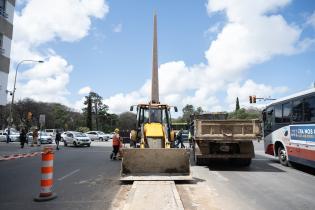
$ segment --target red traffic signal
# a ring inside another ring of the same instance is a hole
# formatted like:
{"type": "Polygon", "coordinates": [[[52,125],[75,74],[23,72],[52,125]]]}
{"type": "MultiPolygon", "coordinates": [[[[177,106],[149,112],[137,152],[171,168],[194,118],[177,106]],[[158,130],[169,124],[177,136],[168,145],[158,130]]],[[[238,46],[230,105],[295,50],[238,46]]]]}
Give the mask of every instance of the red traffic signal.
{"type": "Polygon", "coordinates": [[[255,103],[256,103],[256,96],[252,96],[252,102],[255,103]]]}
{"type": "Polygon", "coordinates": [[[252,103],[253,103],[253,99],[252,96],[249,96],[249,102],[252,103]]]}

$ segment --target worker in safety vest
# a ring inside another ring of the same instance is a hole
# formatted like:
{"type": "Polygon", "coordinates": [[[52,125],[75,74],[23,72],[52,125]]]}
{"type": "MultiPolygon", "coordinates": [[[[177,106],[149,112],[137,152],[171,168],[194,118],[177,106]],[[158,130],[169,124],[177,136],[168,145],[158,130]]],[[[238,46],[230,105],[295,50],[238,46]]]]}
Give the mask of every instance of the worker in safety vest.
{"type": "Polygon", "coordinates": [[[120,146],[120,142],[119,129],[117,128],[114,130],[115,134],[113,135],[112,142],[113,150],[110,156],[111,159],[116,159],[118,151],[119,151],[120,146]]]}

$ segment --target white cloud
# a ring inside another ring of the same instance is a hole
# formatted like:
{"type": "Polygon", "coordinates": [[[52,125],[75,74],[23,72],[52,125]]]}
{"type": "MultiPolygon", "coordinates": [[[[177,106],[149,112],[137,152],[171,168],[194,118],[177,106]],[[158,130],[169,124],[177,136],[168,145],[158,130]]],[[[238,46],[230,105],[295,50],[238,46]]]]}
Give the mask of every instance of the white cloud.
{"type": "MultiPolygon", "coordinates": [[[[31,69],[21,73],[18,73],[17,77],[16,90],[16,99],[28,97],[33,99],[48,102],[58,102],[63,103],[68,105],[70,103],[66,100],[66,96],[70,94],[69,93],[66,87],[69,81],[69,75],[73,68],[69,63],[61,57],[56,55],[52,55],[48,60],[41,64],[37,64],[31,69]]],[[[9,82],[14,80],[14,74],[10,74],[9,82]]],[[[11,82],[9,86],[13,89],[13,84],[11,82]]]]}
{"type": "Polygon", "coordinates": [[[89,94],[92,90],[90,86],[86,86],[82,88],[78,91],[79,96],[80,95],[84,95],[89,94]]]}
{"type": "Polygon", "coordinates": [[[207,36],[218,33],[221,29],[222,25],[219,21],[217,24],[216,22],[216,24],[212,26],[204,32],[204,36],[207,36]]]}
{"type": "Polygon", "coordinates": [[[52,40],[58,38],[64,41],[76,41],[86,36],[88,33],[91,23],[90,17],[103,18],[108,11],[108,7],[103,0],[53,0],[55,1],[47,0],[30,0],[20,13],[15,14],[15,30],[17,31],[15,34],[15,41],[23,41],[35,46],[52,40]]]}
{"type": "Polygon", "coordinates": [[[301,29],[290,25],[285,21],[281,15],[266,15],[263,13],[273,11],[279,7],[286,5],[289,1],[282,0],[282,1],[275,0],[263,1],[252,1],[244,0],[241,5],[239,1],[219,1],[215,0],[208,3],[208,12],[226,11],[229,21],[218,35],[216,40],[212,42],[210,48],[205,52],[210,67],[222,72],[230,74],[238,74],[254,64],[261,63],[276,55],[289,55],[297,51],[296,45],[298,44],[301,32],[301,29]],[[270,30],[272,28],[272,34],[270,30]]]}
{"type": "MultiPolygon", "coordinates": [[[[14,34],[12,46],[12,60],[15,64],[20,61],[26,59],[45,60],[45,63],[36,65],[31,68],[26,70],[22,73],[18,73],[17,88],[17,99],[28,97],[37,100],[48,102],[59,102],[67,105],[71,104],[66,97],[70,94],[67,88],[70,78],[70,74],[74,67],[52,49],[44,50],[39,50],[41,45],[54,41],[60,41],[71,42],[78,41],[89,34],[92,18],[103,18],[108,13],[109,8],[105,0],[24,0],[17,2],[23,7],[21,11],[17,12],[14,19],[14,34]]],[[[11,70],[9,77],[9,86],[13,87],[14,75],[15,71],[11,70]]]]}
{"type": "Polygon", "coordinates": [[[122,24],[121,23],[116,25],[113,27],[113,32],[118,33],[122,32],[122,24]]]}
{"type": "Polygon", "coordinates": [[[315,29],[315,10],[312,14],[312,15],[309,16],[307,21],[307,25],[308,24],[314,27],[315,29]]]}
{"type": "MultiPolygon", "coordinates": [[[[269,85],[259,84],[258,84],[251,80],[246,80],[243,85],[241,85],[237,82],[228,84],[227,87],[227,94],[226,101],[228,105],[229,103],[229,110],[231,110],[235,109],[235,105],[236,97],[240,98],[239,99],[240,105],[242,107],[246,107],[251,106],[254,104],[249,104],[249,96],[253,96],[254,95],[258,98],[271,98],[271,96],[275,96],[278,94],[282,94],[288,91],[288,87],[273,87],[269,85]]],[[[261,105],[261,103],[260,102],[257,106],[261,105]]]]}
{"type": "MultiPolygon", "coordinates": [[[[255,1],[249,0],[209,0],[207,6],[208,13],[225,12],[227,19],[225,25],[216,24],[215,27],[208,29],[208,32],[217,33],[217,37],[211,43],[205,54],[208,63],[203,63],[192,66],[187,66],[184,61],[173,61],[160,65],[159,71],[160,77],[160,87],[161,101],[167,103],[172,103],[181,107],[188,103],[197,106],[202,106],[204,110],[215,111],[230,109],[235,106],[235,99],[238,94],[243,103],[247,102],[250,91],[255,91],[257,95],[270,96],[287,91],[287,87],[273,87],[269,85],[261,84],[257,84],[251,80],[244,81],[244,72],[248,70],[251,66],[265,62],[278,55],[292,55],[306,49],[312,42],[312,40],[301,40],[302,29],[295,25],[291,25],[280,15],[278,11],[290,3],[290,0],[259,0],[255,1]],[[222,101],[218,95],[226,92],[226,100],[222,101]]],[[[110,109],[121,112],[126,110],[130,103],[130,94],[120,94],[106,99],[106,102],[110,105],[110,109]]],[[[149,99],[150,89],[150,79],[135,93],[142,93],[142,97],[149,99]]],[[[133,103],[139,103],[134,98],[133,103]]]]}

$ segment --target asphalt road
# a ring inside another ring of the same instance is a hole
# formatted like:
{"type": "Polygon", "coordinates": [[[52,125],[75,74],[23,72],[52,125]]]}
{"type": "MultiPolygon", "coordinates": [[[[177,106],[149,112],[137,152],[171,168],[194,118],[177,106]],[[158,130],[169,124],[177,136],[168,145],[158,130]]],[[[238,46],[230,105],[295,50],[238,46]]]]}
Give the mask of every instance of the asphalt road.
{"type": "Polygon", "coordinates": [[[193,185],[179,184],[177,185],[182,195],[187,197],[188,202],[183,199],[188,209],[197,209],[192,203],[199,199],[199,205],[214,208],[229,210],[253,210],[279,210],[277,209],[311,210],[315,209],[315,201],[314,197],[315,187],[315,174],[313,169],[296,165],[295,168],[283,166],[279,164],[277,159],[264,154],[263,146],[263,142],[259,143],[255,142],[255,150],[256,156],[250,167],[241,168],[229,165],[229,163],[224,161],[214,164],[209,167],[192,166],[192,170],[195,178],[197,178],[197,182],[194,189],[193,185]],[[208,198],[203,198],[203,202],[199,197],[204,196],[201,194],[208,194],[208,198]],[[186,194],[194,194],[194,197],[188,196],[186,194]],[[209,191],[205,191],[206,187],[209,191]]]}
{"type": "MultiPolygon", "coordinates": [[[[93,142],[92,147],[77,148],[71,147],[66,148],[61,145],[61,150],[55,152],[54,171],[54,191],[59,195],[57,199],[43,203],[37,203],[32,200],[39,194],[40,170],[41,162],[39,156],[14,160],[0,161],[0,209],[75,209],[109,209],[116,195],[121,193],[122,186],[118,180],[120,167],[120,161],[111,161],[109,157],[111,150],[111,142],[93,142]]],[[[263,154],[263,143],[255,143],[256,157],[248,168],[233,167],[223,162],[210,167],[196,166],[191,167],[195,183],[176,183],[177,188],[186,209],[238,209],[242,210],[250,209],[267,210],[280,209],[315,209],[315,201],[314,197],[315,187],[315,177],[314,169],[299,166],[295,168],[281,166],[275,158],[263,154]]],[[[0,144],[0,151],[13,151],[14,145],[0,144]]],[[[17,144],[16,150],[21,151],[17,144]]]]}
{"type": "Polygon", "coordinates": [[[61,146],[61,150],[55,151],[54,170],[54,192],[58,195],[57,199],[43,203],[34,202],[33,198],[39,195],[41,173],[40,175],[41,160],[40,156],[24,158],[15,160],[0,161],[0,209],[53,209],[108,209],[113,199],[120,187],[118,179],[120,167],[120,161],[111,161],[109,157],[111,150],[110,143],[107,143],[108,147],[95,146],[79,148],[61,146]]]}

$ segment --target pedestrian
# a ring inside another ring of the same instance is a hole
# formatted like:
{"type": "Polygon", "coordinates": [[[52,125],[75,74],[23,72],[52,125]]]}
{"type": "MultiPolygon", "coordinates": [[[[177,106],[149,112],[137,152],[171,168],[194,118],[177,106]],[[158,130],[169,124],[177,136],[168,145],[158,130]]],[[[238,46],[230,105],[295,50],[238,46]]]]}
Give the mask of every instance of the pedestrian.
{"type": "Polygon", "coordinates": [[[123,149],[123,139],[121,136],[119,139],[120,141],[118,142],[120,142],[119,146],[118,155],[118,159],[121,160],[123,156],[122,147],[123,149]]]}
{"type": "Polygon", "coordinates": [[[183,130],[181,127],[181,130],[177,133],[176,137],[177,141],[177,143],[175,147],[178,148],[179,144],[181,144],[181,148],[185,148],[185,145],[183,143],[182,132],[183,134],[183,130]]]}
{"type": "Polygon", "coordinates": [[[55,138],[56,145],[57,145],[56,149],[59,150],[59,143],[61,139],[61,135],[58,130],[57,130],[55,138]]]}
{"type": "Polygon", "coordinates": [[[111,159],[115,159],[117,158],[117,154],[119,150],[120,146],[120,141],[119,130],[117,127],[114,131],[114,136],[113,134],[112,142],[113,150],[110,156],[111,159]]]}
{"type": "Polygon", "coordinates": [[[131,130],[130,135],[130,147],[132,148],[136,148],[137,140],[137,132],[135,130],[131,130]]]}
{"type": "Polygon", "coordinates": [[[24,148],[24,145],[27,140],[26,137],[26,132],[24,128],[23,127],[20,133],[20,140],[21,148],[24,148]]]}
{"type": "Polygon", "coordinates": [[[12,129],[8,128],[7,133],[6,143],[9,143],[10,141],[10,130],[12,129]]]}
{"type": "Polygon", "coordinates": [[[31,145],[33,148],[34,144],[38,144],[39,147],[38,140],[38,129],[36,129],[33,131],[32,137],[33,137],[32,145],[31,145]]]}

